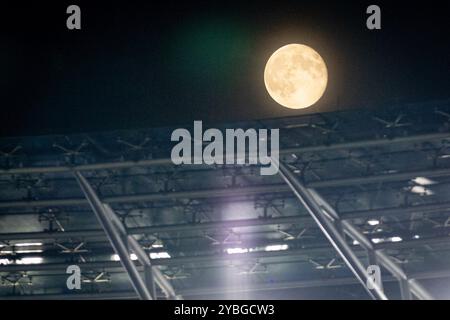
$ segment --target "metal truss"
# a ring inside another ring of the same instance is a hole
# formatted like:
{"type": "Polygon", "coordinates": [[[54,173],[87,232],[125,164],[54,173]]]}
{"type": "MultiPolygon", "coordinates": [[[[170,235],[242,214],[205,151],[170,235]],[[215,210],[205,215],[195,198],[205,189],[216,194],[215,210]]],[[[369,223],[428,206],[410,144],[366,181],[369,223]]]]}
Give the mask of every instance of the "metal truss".
{"type": "Polygon", "coordinates": [[[428,300],[432,299],[431,294],[414,279],[410,279],[396,263],[384,252],[379,250],[375,250],[371,241],[362,233],[348,221],[342,221],[337,213],[315,190],[306,188],[288,168],[284,163],[279,162],[279,173],[319,226],[322,231],[358,280],[368,292],[371,297],[384,300],[387,299],[381,287],[374,283],[372,289],[368,289],[367,284],[370,280],[369,276],[363,264],[345,240],[343,231],[348,234],[362,246],[367,252],[371,263],[378,262],[392,274],[397,278],[400,284],[403,299],[411,299],[411,293],[420,299],[428,300]]]}
{"type": "MultiPolygon", "coordinates": [[[[262,292],[291,289],[297,289],[339,286],[346,285],[358,285],[359,283],[357,279],[353,277],[340,277],[338,278],[332,278],[313,280],[306,280],[290,281],[267,284],[255,284],[250,286],[207,288],[180,289],[179,293],[186,297],[195,298],[201,296],[208,296],[218,294],[234,294],[246,292],[262,292]]],[[[82,299],[97,300],[112,299],[137,299],[136,293],[132,291],[113,291],[111,292],[97,293],[63,294],[43,294],[3,296],[2,299],[7,300],[26,300],[30,299],[37,300],[52,300],[56,299],[61,300],[82,299]]],[[[418,279],[433,279],[448,276],[450,276],[450,270],[441,270],[443,271],[423,272],[411,274],[411,278],[418,279]]],[[[384,276],[382,282],[389,283],[398,281],[394,276],[384,276]]]]}
{"type": "MultiPolygon", "coordinates": [[[[157,159],[149,159],[134,161],[108,162],[102,163],[77,165],[75,166],[58,166],[36,167],[29,167],[5,169],[0,169],[0,175],[36,174],[47,173],[70,173],[73,171],[79,171],[77,172],[88,171],[118,169],[123,169],[135,167],[143,167],[167,165],[173,164],[170,158],[159,158],[157,159]]],[[[315,146],[286,148],[280,150],[280,156],[286,155],[290,155],[294,153],[301,153],[327,151],[343,149],[360,148],[364,148],[380,146],[388,144],[415,143],[425,141],[442,140],[450,138],[450,133],[446,132],[444,133],[435,133],[386,139],[366,140],[315,146]]]]}
{"type": "MultiPolygon", "coordinates": [[[[167,200],[182,199],[236,197],[248,196],[267,193],[286,193],[290,191],[289,187],[282,184],[265,184],[267,185],[234,188],[185,191],[173,192],[160,192],[147,194],[104,197],[103,201],[108,204],[146,202],[167,200]]],[[[363,177],[316,181],[308,183],[308,187],[317,188],[338,187],[390,182],[408,180],[418,176],[437,177],[450,176],[450,168],[415,171],[377,175],[363,177]]],[[[37,207],[50,207],[65,206],[88,205],[88,200],[81,198],[69,198],[67,199],[58,199],[18,201],[6,201],[0,202],[0,209],[8,208],[37,207]]]]}
{"type": "MultiPolygon", "coordinates": [[[[399,282],[403,299],[431,299],[429,293],[418,283],[418,279],[449,277],[448,269],[424,277],[416,273],[406,274],[400,265],[404,251],[418,257],[423,252],[436,254],[449,240],[444,228],[450,224],[445,215],[450,211],[450,204],[443,195],[437,200],[421,197],[407,198],[408,190],[398,188],[399,197],[382,203],[375,199],[372,204],[371,191],[384,192],[416,177],[450,177],[450,168],[443,156],[450,158],[450,133],[441,127],[439,133],[423,134],[426,130],[436,130],[435,126],[396,130],[405,124],[400,116],[392,121],[381,114],[375,121],[380,128],[382,123],[387,128],[357,135],[363,140],[348,139],[339,120],[316,122],[316,117],[307,123],[293,119],[274,120],[280,130],[287,130],[280,152],[281,167],[285,164],[285,177],[295,169],[290,186],[277,178],[258,181],[253,175],[255,167],[228,167],[174,168],[165,150],[145,139],[140,145],[135,131],[118,140],[116,133],[99,137],[101,144],[83,136],[74,143],[53,144],[55,150],[42,154],[33,148],[27,156],[28,146],[0,155],[1,161],[6,163],[0,171],[6,189],[0,205],[1,215],[38,214],[44,210],[70,210],[72,221],[63,227],[52,213],[48,228],[38,232],[0,233],[0,242],[8,246],[28,240],[44,240],[40,247],[45,263],[22,265],[14,262],[28,254],[4,255],[11,263],[0,266],[0,273],[19,273],[24,271],[38,277],[64,276],[67,260],[79,255],[81,268],[88,270],[82,281],[94,283],[111,280],[110,274],[129,275],[135,292],[88,293],[65,295],[39,295],[39,287],[29,298],[73,298],[88,299],[137,298],[146,299],[187,297],[232,292],[356,284],[366,285],[367,275],[364,264],[379,264],[393,275],[383,276],[383,282],[399,282]],[[268,285],[253,285],[247,288],[197,288],[181,289],[197,274],[205,275],[200,270],[231,267],[234,271],[249,275],[264,273],[276,269],[276,263],[290,271],[301,264],[308,271],[331,275],[329,279],[296,280],[268,285]],[[255,201],[255,211],[242,212],[245,219],[213,221],[212,217],[218,210],[199,218],[196,203],[199,199],[203,205],[242,200],[255,201]],[[261,246],[281,241],[290,241],[288,250],[276,252],[251,252],[238,256],[224,254],[224,248],[241,235],[246,239],[263,234],[267,238],[254,238],[250,244],[261,246]],[[172,258],[150,260],[143,238],[139,241],[133,235],[155,236],[166,244],[172,258]],[[378,161],[380,153],[401,160],[413,153],[420,154],[420,163],[407,171],[396,165],[378,161]],[[352,224],[353,220],[372,236],[385,237],[386,233],[400,230],[403,241],[373,244],[361,231],[352,224]],[[333,208],[315,191],[324,189],[324,196],[340,190],[341,186],[345,195],[366,192],[359,203],[333,196],[333,208]],[[203,174],[222,174],[219,183],[209,188],[209,183],[184,184],[185,180],[202,179],[203,174]],[[102,228],[91,229],[84,216],[73,214],[85,211],[92,208],[102,228]],[[332,278],[330,270],[345,267],[344,263],[356,274],[355,278],[332,278]],[[117,214],[140,209],[149,210],[136,219],[128,217],[130,228],[117,214]],[[383,233],[373,233],[367,222],[369,218],[380,220],[384,228],[383,233]],[[305,204],[306,210],[292,210],[293,192],[305,204]],[[174,220],[160,216],[163,207],[174,207],[176,212],[174,220]],[[106,241],[110,242],[121,261],[102,261],[104,255],[113,253],[106,241]],[[332,247],[322,240],[317,227],[325,232],[342,259],[338,258],[332,247]],[[285,211],[295,215],[285,216],[272,199],[288,202],[285,211]],[[404,222],[420,222],[415,229],[402,233],[404,222]],[[176,295],[168,279],[182,279],[176,295]],[[332,170],[342,163],[349,167],[336,176],[332,170]],[[313,137],[311,145],[301,146],[298,138],[313,137]],[[68,188],[54,194],[50,193],[63,185],[68,188]],[[130,253],[134,253],[140,262],[131,262],[130,253]],[[310,236],[321,241],[309,246],[310,236]],[[268,240],[266,232],[276,232],[276,236],[268,240]],[[440,229],[433,233],[431,223],[440,229]],[[55,155],[56,149],[60,149],[65,153],[55,155]],[[82,189],[85,197],[80,196],[78,187],[82,189]],[[73,172],[79,184],[73,183],[73,172]],[[416,239],[413,230],[420,230],[416,239]],[[265,212],[257,218],[260,208],[265,212]],[[185,218],[192,214],[192,221],[185,218]],[[163,291],[155,290],[155,284],[163,291]],[[189,238],[190,242],[179,241],[189,238]]],[[[369,295],[377,299],[387,299],[381,287],[368,291],[369,295]]],[[[56,277],[44,285],[55,292],[56,277]]],[[[38,147],[47,152],[42,146],[53,145],[49,137],[38,147]]],[[[27,293],[23,292],[16,298],[27,298],[27,293]]],[[[448,113],[435,112],[448,118],[448,113]]]]}
{"type": "MultiPolygon", "coordinates": [[[[181,266],[189,264],[196,264],[196,268],[201,268],[199,265],[213,263],[223,263],[225,266],[234,261],[255,261],[261,259],[278,259],[282,258],[295,259],[295,262],[305,262],[310,263],[310,256],[323,255],[330,258],[335,256],[333,249],[328,246],[315,247],[292,249],[281,251],[259,251],[246,253],[245,255],[225,255],[221,254],[191,255],[173,257],[169,259],[158,259],[152,260],[153,266],[181,266]]],[[[0,266],[0,272],[11,272],[28,271],[32,272],[51,271],[64,273],[68,263],[44,263],[42,264],[32,264],[28,265],[20,264],[12,264],[0,266]]],[[[78,264],[85,269],[104,269],[113,270],[121,268],[121,262],[109,261],[104,261],[86,262],[78,264]]],[[[366,257],[368,252],[358,247],[354,250],[358,257],[366,257]]],[[[398,247],[401,244],[395,243],[389,243],[389,249],[398,247]]],[[[441,238],[440,241],[448,243],[448,238],[441,238]]],[[[408,244],[402,244],[402,246],[409,245],[415,245],[415,241],[408,244]]],[[[144,269],[140,266],[138,266],[139,271],[144,269]]]]}
{"type": "Polygon", "coordinates": [[[156,298],[155,287],[155,282],[159,285],[168,298],[177,298],[173,289],[170,284],[164,277],[160,271],[152,266],[150,259],[146,253],[136,240],[130,235],[128,235],[126,229],[120,220],[109,206],[102,203],[89,183],[80,172],[75,171],[74,175],[104,231],[127,273],[136,292],[140,299],[147,300],[151,300],[156,298]],[[143,266],[144,270],[144,279],[141,278],[138,270],[131,259],[129,246],[136,255],[143,266]]]}
{"type": "MultiPolygon", "coordinates": [[[[128,234],[133,235],[146,234],[169,233],[191,231],[205,232],[209,230],[222,229],[230,230],[234,228],[257,226],[264,226],[290,224],[297,224],[306,227],[314,227],[316,226],[311,216],[297,215],[295,216],[290,216],[266,218],[233,220],[195,223],[187,223],[167,225],[145,226],[127,228],[128,234]]],[[[425,213],[429,212],[450,211],[450,202],[443,203],[398,207],[386,208],[374,210],[365,210],[344,212],[340,220],[364,219],[381,216],[402,216],[418,212],[425,213]]],[[[0,241],[41,240],[91,238],[104,237],[104,231],[100,229],[90,229],[88,230],[47,231],[41,232],[1,233],[0,236],[0,241]]],[[[422,239],[415,242],[421,244],[434,243],[433,239],[422,239]]]]}

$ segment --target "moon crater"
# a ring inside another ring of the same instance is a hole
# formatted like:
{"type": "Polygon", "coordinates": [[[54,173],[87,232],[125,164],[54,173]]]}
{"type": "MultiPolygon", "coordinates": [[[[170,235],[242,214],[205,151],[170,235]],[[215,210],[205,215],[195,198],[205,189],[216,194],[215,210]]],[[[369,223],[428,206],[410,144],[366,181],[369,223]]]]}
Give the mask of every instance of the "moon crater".
{"type": "Polygon", "coordinates": [[[328,79],[327,69],[324,61],[318,53],[310,47],[299,44],[289,44],[275,51],[269,59],[266,65],[264,73],[264,79],[265,85],[271,97],[280,104],[286,107],[294,109],[299,109],[309,107],[318,101],[324,93],[328,79]]]}

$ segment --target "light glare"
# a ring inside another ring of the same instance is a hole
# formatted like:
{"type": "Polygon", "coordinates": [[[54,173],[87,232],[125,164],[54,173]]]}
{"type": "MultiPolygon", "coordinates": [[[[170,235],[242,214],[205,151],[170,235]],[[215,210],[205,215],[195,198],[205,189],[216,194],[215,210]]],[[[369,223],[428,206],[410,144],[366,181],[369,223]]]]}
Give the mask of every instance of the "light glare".
{"type": "Polygon", "coordinates": [[[412,180],[412,181],[419,185],[423,186],[436,184],[436,182],[432,180],[425,177],[417,177],[413,179],[412,180]]]}
{"type": "Polygon", "coordinates": [[[398,236],[393,236],[395,237],[390,238],[391,242],[401,242],[402,240],[402,238],[398,236]]]}
{"type": "Polygon", "coordinates": [[[288,245],[286,244],[282,244],[280,245],[270,245],[265,247],[265,251],[281,251],[286,250],[288,249],[288,245]]]}
{"type": "Polygon", "coordinates": [[[41,246],[44,244],[40,242],[33,242],[31,243],[18,243],[13,245],[17,247],[32,246],[41,246]]]}
{"type": "Polygon", "coordinates": [[[238,248],[228,248],[227,251],[228,254],[237,254],[248,253],[249,251],[249,249],[247,248],[242,248],[236,247],[238,248]]]}
{"type": "Polygon", "coordinates": [[[153,259],[158,259],[171,258],[170,254],[167,252],[154,252],[150,253],[150,258],[153,259]]]}
{"type": "MultiPolygon", "coordinates": [[[[120,259],[119,255],[115,254],[113,255],[112,255],[111,259],[114,261],[120,261],[120,259]]],[[[131,255],[130,253],[130,259],[134,261],[138,259],[136,255],[137,254],[132,253],[131,255]]]]}
{"type": "Polygon", "coordinates": [[[27,257],[17,260],[16,261],[17,264],[26,264],[24,265],[31,264],[38,264],[42,263],[43,259],[44,258],[38,257],[27,257]]]}

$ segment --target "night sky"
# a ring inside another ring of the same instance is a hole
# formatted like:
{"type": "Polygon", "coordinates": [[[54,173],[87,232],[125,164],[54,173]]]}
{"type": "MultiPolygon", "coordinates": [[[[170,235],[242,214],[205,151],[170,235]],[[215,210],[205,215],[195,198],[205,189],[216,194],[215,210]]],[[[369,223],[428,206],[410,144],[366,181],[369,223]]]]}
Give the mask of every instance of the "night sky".
{"type": "Polygon", "coordinates": [[[450,77],[450,13],[448,1],[428,1],[415,5],[413,1],[246,1],[122,1],[47,1],[4,2],[1,7],[0,36],[1,136],[80,132],[191,124],[193,120],[203,120],[210,123],[286,116],[358,108],[387,108],[396,103],[449,99],[450,77]],[[310,46],[320,53],[328,66],[329,82],[325,94],[317,104],[305,110],[290,110],[280,106],[270,98],[264,86],[263,74],[266,61],[275,50],[288,43],[301,43],[310,46]],[[366,7],[371,4],[379,4],[382,12],[382,30],[371,31],[366,28],[366,7]],[[71,4],[80,5],[82,13],[82,30],[71,31],[66,28],[66,7],[71,4]]]}

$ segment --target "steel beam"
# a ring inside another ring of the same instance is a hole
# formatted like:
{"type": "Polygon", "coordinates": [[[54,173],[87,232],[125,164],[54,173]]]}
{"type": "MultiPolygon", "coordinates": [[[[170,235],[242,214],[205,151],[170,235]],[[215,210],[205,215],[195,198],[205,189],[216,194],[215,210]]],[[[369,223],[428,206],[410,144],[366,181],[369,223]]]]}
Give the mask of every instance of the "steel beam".
{"type": "MultiPolygon", "coordinates": [[[[357,285],[360,283],[353,277],[344,277],[340,278],[333,278],[313,280],[302,280],[264,284],[255,284],[250,286],[228,287],[197,288],[187,289],[182,289],[178,290],[180,294],[187,297],[208,296],[222,294],[227,294],[264,291],[297,289],[321,287],[349,285],[357,285]]],[[[64,293],[58,294],[42,294],[22,295],[0,296],[2,300],[70,300],[75,299],[79,300],[128,299],[137,299],[136,293],[132,291],[112,291],[114,292],[93,293],[71,294],[64,293]]],[[[419,280],[446,278],[450,277],[450,270],[446,269],[444,270],[438,270],[423,272],[418,272],[410,275],[415,279],[421,279],[419,280]]],[[[382,279],[386,282],[397,282],[396,278],[392,276],[386,276],[382,279]]]]}
{"type": "MultiPolygon", "coordinates": [[[[297,224],[305,227],[316,226],[310,216],[302,216],[291,216],[271,218],[245,219],[222,221],[206,222],[191,224],[191,223],[137,227],[127,228],[127,232],[131,235],[193,231],[202,231],[220,229],[230,229],[243,227],[258,226],[280,225],[285,224],[297,224]]],[[[426,213],[450,211],[450,202],[424,205],[419,205],[404,207],[398,207],[382,208],[370,210],[361,210],[344,212],[340,214],[342,221],[346,220],[385,216],[397,216],[408,215],[415,212],[426,213]]],[[[48,232],[49,231],[39,232],[0,233],[0,241],[46,240],[55,239],[86,238],[91,238],[104,237],[105,235],[102,229],[88,229],[84,230],[75,230],[48,232]]],[[[417,239],[418,243],[421,244],[425,239],[417,239]]]]}
{"type": "MultiPolygon", "coordinates": [[[[283,251],[274,251],[270,252],[262,251],[231,255],[223,254],[188,256],[181,256],[164,259],[156,259],[152,260],[152,266],[176,266],[190,264],[217,263],[227,264],[232,261],[251,261],[259,259],[274,259],[276,258],[297,259],[295,262],[306,262],[311,255],[334,255],[333,249],[328,246],[307,248],[291,249],[283,251]],[[301,261],[298,259],[305,259],[301,261]]],[[[68,264],[59,262],[57,263],[29,264],[18,264],[0,265],[0,273],[19,272],[23,271],[36,272],[60,272],[64,274],[68,264]]],[[[122,270],[120,262],[108,260],[109,261],[92,261],[78,264],[84,269],[95,269],[122,270]]],[[[386,248],[395,248],[398,243],[391,243],[383,245],[386,248]]],[[[365,252],[358,248],[357,254],[364,258],[365,252]]],[[[416,247],[416,241],[410,241],[408,245],[416,247]]],[[[448,237],[440,239],[448,243],[448,237]]],[[[139,270],[143,270],[141,266],[137,266],[139,270]]]]}
{"type": "Polygon", "coordinates": [[[376,250],[372,242],[349,221],[341,221],[339,214],[335,211],[333,207],[328,204],[326,200],[321,197],[319,193],[312,189],[308,189],[309,192],[323,210],[325,210],[334,220],[339,222],[345,232],[355,240],[369,253],[369,257],[377,261],[399,280],[403,300],[404,299],[411,300],[411,292],[415,292],[417,297],[424,300],[429,300],[433,298],[418,282],[412,280],[403,272],[402,268],[395,263],[384,251],[376,250]]]}
{"type": "Polygon", "coordinates": [[[366,284],[371,280],[364,266],[347,243],[342,235],[333,223],[323,214],[323,210],[317,203],[306,188],[302,185],[291,171],[281,162],[279,162],[279,173],[300,201],[310,214],[324,234],[349,268],[371,297],[377,299],[386,300],[387,298],[382,290],[377,283],[373,284],[373,291],[368,289],[366,284]]]}
{"type": "Polygon", "coordinates": [[[152,300],[153,298],[149,290],[143,280],[140,276],[139,272],[130,257],[127,246],[126,240],[116,227],[106,211],[104,206],[101,202],[88,182],[79,172],[74,172],[75,177],[98,220],[109,240],[115,252],[120,258],[120,262],[127,272],[134,289],[139,297],[144,300],[152,300]]]}
{"type": "MultiPolygon", "coordinates": [[[[51,173],[69,173],[73,171],[79,171],[77,172],[88,171],[116,169],[124,169],[134,167],[145,167],[167,165],[173,164],[170,158],[161,158],[159,159],[152,159],[136,161],[111,162],[73,166],[24,167],[22,168],[0,169],[0,175],[38,174],[51,173]]],[[[343,149],[364,148],[386,145],[405,143],[411,143],[446,139],[450,138],[450,133],[434,133],[428,134],[387,139],[378,139],[364,140],[326,145],[322,145],[301,147],[287,148],[280,150],[280,155],[288,155],[294,153],[318,152],[343,149]]]]}
{"type": "MultiPolygon", "coordinates": [[[[289,187],[283,184],[272,184],[267,185],[222,189],[214,189],[172,192],[161,192],[145,194],[103,197],[102,201],[109,204],[122,203],[149,202],[160,201],[164,200],[214,198],[231,197],[238,197],[255,195],[269,193],[273,194],[278,193],[286,193],[290,192],[289,187]]],[[[424,170],[387,174],[327,180],[310,182],[305,185],[311,188],[339,187],[388,182],[399,181],[411,179],[418,176],[435,177],[450,176],[450,167],[443,169],[424,170]]],[[[26,200],[4,201],[0,202],[0,209],[10,208],[35,207],[79,206],[89,204],[85,198],[65,198],[63,199],[36,200],[24,201],[26,200]]]]}
{"type": "Polygon", "coordinates": [[[377,258],[381,265],[382,265],[392,274],[400,281],[401,290],[403,291],[407,289],[409,290],[421,300],[432,300],[433,298],[431,294],[422,286],[414,279],[407,276],[400,266],[398,266],[384,251],[377,250],[376,253],[377,258]]]}
{"type": "MultiPolygon", "coordinates": [[[[154,266],[171,266],[176,265],[208,263],[212,262],[217,263],[227,263],[231,261],[251,261],[257,259],[272,259],[285,257],[286,258],[306,258],[314,254],[318,254],[331,253],[332,249],[328,246],[324,247],[317,247],[297,249],[291,249],[283,251],[259,251],[242,254],[233,254],[231,255],[225,254],[187,256],[182,256],[163,259],[155,259],[151,261],[154,266]]],[[[44,263],[42,264],[18,264],[0,265],[0,273],[5,272],[13,272],[28,271],[32,272],[51,271],[60,271],[64,273],[67,267],[67,263],[44,263]]],[[[80,267],[84,269],[114,269],[121,268],[120,262],[112,261],[102,261],[79,263],[80,267]]],[[[139,270],[143,270],[142,266],[137,266],[139,270]]]]}
{"type": "Polygon", "coordinates": [[[135,253],[138,259],[144,267],[144,278],[148,288],[152,293],[153,298],[157,295],[155,293],[154,280],[165,294],[167,298],[172,299],[178,299],[182,296],[177,296],[173,288],[158,268],[152,266],[151,260],[148,255],[133,236],[128,233],[124,225],[117,216],[109,205],[105,204],[104,207],[106,211],[110,218],[116,226],[123,238],[126,238],[132,251],[135,253]]]}
{"type": "MultiPolygon", "coordinates": [[[[241,259],[241,260],[284,257],[289,258],[300,258],[295,260],[297,262],[302,262],[305,257],[317,256],[333,258],[335,256],[332,248],[323,241],[318,242],[315,246],[299,248],[300,242],[287,240],[264,240],[250,243],[252,247],[263,248],[270,245],[288,244],[290,249],[285,251],[275,252],[272,255],[262,251],[258,252],[253,252],[243,255],[231,255],[223,254],[215,255],[207,254],[198,256],[189,254],[185,256],[180,255],[167,259],[153,259],[151,263],[155,266],[174,266],[186,264],[199,264],[215,262],[228,262],[241,259]]],[[[440,245],[444,244],[447,246],[440,248],[435,248],[444,253],[449,247],[449,236],[442,236],[431,239],[416,239],[406,240],[399,242],[386,242],[375,245],[375,249],[378,251],[386,250],[413,249],[417,254],[426,253],[430,245],[440,245]]],[[[36,248],[44,249],[44,252],[39,254],[46,262],[50,259],[57,259],[62,257],[57,250],[45,251],[50,248],[48,245],[44,247],[26,247],[31,249],[36,248]]],[[[112,253],[109,247],[104,247],[92,249],[91,252],[82,255],[87,258],[94,257],[99,254],[104,255],[111,255],[112,253]]],[[[10,254],[3,256],[8,259],[19,259],[29,257],[35,257],[37,254],[29,253],[10,254]]],[[[198,246],[179,247],[177,251],[188,252],[196,252],[198,246]]],[[[352,245],[352,246],[359,257],[366,258],[366,252],[359,247],[352,245]]],[[[227,246],[223,245],[217,247],[217,249],[224,251],[227,246]]],[[[4,267],[0,266],[0,273],[9,265],[4,267]]],[[[27,265],[32,269],[33,265],[27,265]]],[[[28,268],[25,264],[23,268],[28,268]]],[[[210,248],[214,249],[215,245],[210,248]]]]}

